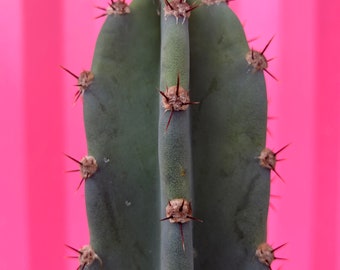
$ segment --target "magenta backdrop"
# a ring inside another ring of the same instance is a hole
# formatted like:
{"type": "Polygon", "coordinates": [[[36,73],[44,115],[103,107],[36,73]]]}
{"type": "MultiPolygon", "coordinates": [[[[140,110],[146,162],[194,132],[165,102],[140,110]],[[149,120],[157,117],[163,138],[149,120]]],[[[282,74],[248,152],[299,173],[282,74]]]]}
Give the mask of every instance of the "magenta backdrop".
{"type": "MultiPolygon", "coordinates": [[[[75,191],[80,179],[77,174],[66,174],[65,170],[74,169],[76,165],[64,157],[63,152],[80,159],[86,152],[86,147],[82,117],[82,103],[72,104],[75,80],[60,69],[60,64],[77,73],[90,67],[96,36],[104,19],[93,20],[101,12],[94,5],[105,5],[107,1],[64,0],[49,2],[38,0],[23,1],[22,0],[0,1],[1,59],[0,67],[2,94],[0,101],[1,119],[0,162],[2,169],[0,203],[1,207],[0,230],[1,237],[0,254],[1,269],[28,269],[32,270],[49,269],[77,269],[77,260],[66,258],[73,253],[65,248],[64,243],[77,247],[87,243],[89,239],[85,212],[83,187],[75,191]]],[[[286,160],[279,163],[277,169],[285,183],[273,174],[272,183],[272,199],[270,211],[268,241],[275,246],[288,242],[286,246],[277,252],[277,256],[289,259],[274,262],[273,269],[305,270],[340,269],[340,203],[340,154],[340,72],[338,66],[340,62],[340,19],[340,2],[309,0],[292,1],[278,0],[237,0],[229,3],[243,21],[248,39],[258,38],[250,44],[255,49],[261,50],[271,37],[276,35],[266,53],[267,58],[272,58],[269,69],[280,81],[267,77],[269,100],[269,123],[268,146],[277,150],[286,144],[292,144],[279,155],[286,160]]]]}

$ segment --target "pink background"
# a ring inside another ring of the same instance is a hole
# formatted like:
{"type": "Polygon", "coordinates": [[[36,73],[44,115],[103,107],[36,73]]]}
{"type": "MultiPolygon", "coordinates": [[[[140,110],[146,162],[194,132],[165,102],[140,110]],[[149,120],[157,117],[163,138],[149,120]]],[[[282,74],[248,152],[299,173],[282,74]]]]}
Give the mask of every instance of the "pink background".
{"type": "MultiPolygon", "coordinates": [[[[75,191],[80,180],[78,174],[65,174],[66,170],[75,169],[77,165],[64,157],[64,152],[79,159],[87,153],[82,118],[82,102],[72,105],[76,81],[60,69],[60,64],[78,74],[84,69],[90,68],[95,39],[104,19],[93,20],[101,12],[93,7],[99,5],[105,6],[107,1],[93,0],[52,1],[34,0],[24,1],[0,1],[0,43],[1,63],[0,67],[2,95],[0,100],[1,120],[0,147],[1,151],[0,232],[1,237],[0,254],[1,269],[77,269],[77,260],[65,258],[74,253],[64,247],[65,243],[78,248],[89,241],[84,203],[83,187],[75,191]]],[[[339,21],[340,1],[301,0],[297,1],[275,0],[237,0],[230,3],[243,23],[249,39],[258,38],[250,44],[255,49],[261,50],[274,34],[275,38],[265,54],[269,58],[275,58],[270,64],[269,70],[278,78],[278,82],[267,76],[269,100],[269,125],[268,146],[276,150],[287,144],[292,144],[278,156],[285,159],[276,168],[286,182],[273,175],[272,183],[272,205],[269,218],[269,242],[275,246],[288,242],[286,246],[277,252],[277,256],[289,259],[274,262],[272,269],[307,270],[340,269],[340,183],[340,142],[340,88],[340,50],[339,21]]]]}

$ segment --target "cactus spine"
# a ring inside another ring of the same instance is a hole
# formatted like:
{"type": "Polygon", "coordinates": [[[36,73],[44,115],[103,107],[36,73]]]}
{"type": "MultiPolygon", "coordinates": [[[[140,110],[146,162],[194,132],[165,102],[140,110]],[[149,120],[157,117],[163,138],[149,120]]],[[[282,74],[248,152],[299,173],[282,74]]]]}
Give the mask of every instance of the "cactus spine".
{"type": "Polygon", "coordinates": [[[254,55],[249,48],[241,25],[225,1],[215,0],[190,1],[180,0],[165,0],[160,2],[160,17],[156,12],[156,7],[151,0],[134,0],[129,8],[123,0],[112,1],[106,11],[107,17],[98,38],[91,71],[94,77],[83,93],[85,126],[88,145],[88,154],[96,158],[98,170],[85,181],[87,211],[92,247],[99,259],[85,266],[90,269],[159,269],[163,270],[222,269],[263,269],[269,265],[256,258],[256,247],[266,240],[266,224],[269,201],[270,170],[260,166],[258,158],[266,140],[267,100],[263,71],[254,69],[245,58],[254,55]]]}

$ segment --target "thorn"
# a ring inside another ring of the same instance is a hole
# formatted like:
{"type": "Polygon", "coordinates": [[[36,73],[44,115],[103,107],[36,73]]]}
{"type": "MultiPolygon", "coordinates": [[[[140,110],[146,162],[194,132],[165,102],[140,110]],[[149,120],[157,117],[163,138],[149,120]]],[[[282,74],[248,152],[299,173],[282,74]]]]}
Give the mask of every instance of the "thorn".
{"type": "Polygon", "coordinates": [[[80,257],[78,256],[66,256],[66,258],[74,259],[78,259],[80,257]]]}
{"type": "Polygon", "coordinates": [[[274,252],[278,250],[288,244],[287,242],[273,249],[272,252],[274,252]]]}
{"type": "Polygon", "coordinates": [[[114,2],[115,1],[111,0],[111,5],[109,2],[108,4],[111,8],[115,9],[114,2]]]}
{"type": "Polygon", "coordinates": [[[166,113],[166,111],[171,111],[171,113],[168,120],[165,131],[167,131],[174,113],[176,111],[183,111],[187,110],[188,106],[188,105],[195,104],[199,104],[199,102],[190,102],[189,93],[189,92],[182,87],[180,85],[180,77],[179,73],[178,73],[176,85],[170,87],[169,89],[167,85],[166,84],[166,89],[164,92],[160,91],[158,92],[162,95],[162,99],[161,101],[166,113]]]}
{"type": "Polygon", "coordinates": [[[246,41],[249,43],[250,43],[254,41],[259,39],[259,37],[255,37],[254,38],[250,38],[250,39],[246,41]]]}
{"type": "Polygon", "coordinates": [[[74,78],[79,79],[79,76],[78,76],[69,70],[64,67],[60,65],[61,68],[74,77],[74,78]]]}
{"type": "Polygon", "coordinates": [[[267,148],[264,149],[259,157],[261,166],[262,166],[271,170],[284,182],[285,182],[284,180],[276,170],[275,167],[276,162],[278,161],[285,160],[283,159],[277,159],[277,154],[278,154],[290,145],[290,143],[289,143],[274,153],[273,151],[267,148]]]}
{"type": "Polygon", "coordinates": [[[267,132],[269,136],[272,136],[272,133],[269,128],[267,128],[267,132]]]}
{"type": "Polygon", "coordinates": [[[93,19],[97,19],[107,16],[107,14],[105,13],[102,14],[97,16],[93,19]]]}
{"type": "Polygon", "coordinates": [[[256,51],[255,52],[253,48],[249,51],[246,57],[248,64],[253,66],[253,70],[256,71],[260,70],[265,72],[275,80],[278,81],[278,79],[267,69],[268,67],[268,62],[274,59],[272,58],[268,60],[266,58],[264,55],[265,52],[271,43],[274,37],[274,35],[268,42],[265,46],[261,52],[256,51]]]}
{"type": "Polygon", "coordinates": [[[272,41],[274,37],[274,35],[268,42],[260,54],[263,55],[266,50],[272,41]]]}
{"type": "Polygon", "coordinates": [[[274,153],[275,156],[289,146],[291,143],[290,143],[286,145],[274,153]]]}
{"type": "Polygon", "coordinates": [[[187,103],[182,103],[182,105],[197,105],[201,103],[199,102],[185,102],[187,103]]]}
{"type": "Polygon", "coordinates": [[[78,90],[75,94],[75,95],[73,103],[75,104],[81,95],[82,93],[82,91],[78,90]]]}
{"type": "Polygon", "coordinates": [[[76,170],[67,170],[66,173],[79,172],[81,171],[78,169],[74,169],[76,170]]]}
{"type": "Polygon", "coordinates": [[[166,96],[164,92],[160,91],[159,92],[169,103],[169,98],[166,96]]]}
{"type": "Polygon", "coordinates": [[[278,118],[274,116],[269,116],[268,115],[267,120],[276,120],[278,118]]]}
{"type": "Polygon", "coordinates": [[[82,178],[76,190],[79,190],[80,187],[85,180],[91,176],[91,174],[90,173],[86,171],[84,172],[82,169],[84,168],[84,164],[80,161],[79,161],[76,159],[64,153],[64,155],[80,165],[81,168],[80,169],[76,169],[67,171],[68,172],[81,172],[82,178]]]}
{"type": "Polygon", "coordinates": [[[270,194],[270,197],[279,199],[282,198],[280,195],[276,195],[270,194]]]}
{"type": "Polygon", "coordinates": [[[280,178],[283,183],[285,183],[284,179],[282,178],[273,166],[271,166],[272,172],[273,170],[275,174],[280,178]]]}
{"type": "Polygon", "coordinates": [[[275,212],[277,210],[275,206],[270,202],[269,205],[275,212]]]}
{"type": "Polygon", "coordinates": [[[179,97],[179,93],[180,81],[180,77],[179,72],[177,77],[176,92],[176,96],[179,97]]]}
{"type": "Polygon", "coordinates": [[[84,265],[79,265],[77,269],[78,270],[84,270],[86,266],[86,264],[82,264],[84,265]]]}
{"type": "Polygon", "coordinates": [[[263,70],[275,80],[278,81],[278,79],[271,73],[265,68],[263,70]]]}
{"type": "Polygon", "coordinates": [[[83,164],[81,162],[74,158],[64,153],[64,155],[72,160],[82,166],[83,164]]]}
{"type": "Polygon", "coordinates": [[[162,221],[168,220],[174,217],[170,216],[168,217],[166,217],[159,220],[162,221]]]}
{"type": "Polygon", "coordinates": [[[195,217],[189,216],[186,217],[188,218],[195,221],[202,223],[203,223],[203,220],[200,219],[195,217]]]}
{"type": "Polygon", "coordinates": [[[65,244],[65,246],[74,251],[81,255],[84,253],[79,250],[69,245],[65,244]]]}
{"type": "Polygon", "coordinates": [[[80,190],[79,189],[84,181],[86,179],[83,177],[80,182],[76,190],[80,190]]]}
{"type": "Polygon", "coordinates": [[[173,107],[172,109],[169,117],[165,131],[167,131],[169,126],[174,113],[173,107]]]}
{"type": "Polygon", "coordinates": [[[172,11],[173,10],[175,9],[173,7],[168,0],[164,0],[166,5],[170,7],[172,11]]]}
{"type": "Polygon", "coordinates": [[[106,9],[102,7],[98,6],[95,6],[95,8],[105,11],[106,11],[106,9]]]}
{"type": "Polygon", "coordinates": [[[183,208],[185,200],[183,199],[182,203],[179,209],[180,212],[184,211],[183,210],[183,208]]]}
{"type": "Polygon", "coordinates": [[[276,260],[289,260],[287,258],[275,257],[273,258],[276,260]]]}
{"type": "Polygon", "coordinates": [[[192,11],[200,6],[200,4],[199,4],[192,6],[192,7],[185,11],[187,13],[192,11]]]}

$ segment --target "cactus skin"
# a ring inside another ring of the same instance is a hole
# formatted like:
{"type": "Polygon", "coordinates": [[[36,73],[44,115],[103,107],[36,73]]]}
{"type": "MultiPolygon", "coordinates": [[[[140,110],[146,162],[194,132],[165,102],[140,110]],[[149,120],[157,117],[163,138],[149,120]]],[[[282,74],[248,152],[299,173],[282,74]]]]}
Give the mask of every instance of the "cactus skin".
{"type": "Polygon", "coordinates": [[[194,244],[197,255],[194,269],[265,269],[255,258],[254,251],[259,243],[264,242],[266,238],[266,225],[270,188],[269,171],[259,166],[257,157],[265,145],[266,137],[267,109],[267,99],[263,72],[253,72],[252,67],[247,64],[245,57],[249,49],[241,24],[226,4],[203,6],[194,11],[190,20],[191,64],[190,80],[193,100],[200,101],[200,105],[192,108],[192,119],[194,179],[194,199],[195,214],[204,220],[204,224],[194,224],[194,244]]]}
{"type": "MultiPolygon", "coordinates": [[[[265,146],[267,114],[267,101],[263,71],[254,71],[245,58],[249,48],[241,25],[226,3],[198,6],[184,23],[171,15],[164,19],[162,8],[160,19],[156,14],[156,7],[151,0],[134,0],[131,6],[131,13],[126,15],[111,15],[107,17],[98,39],[91,70],[95,78],[84,93],[84,116],[89,155],[96,157],[99,170],[85,182],[87,215],[90,231],[91,245],[103,264],[96,262],[86,267],[90,269],[117,269],[121,270],[148,269],[162,270],[223,269],[257,270],[267,268],[255,258],[256,247],[266,240],[266,222],[269,203],[270,171],[258,165],[257,157],[265,146]],[[178,197],[192,202],[194,216],[202,219],[204,223],[187,222],[182,225],[185,244],[185,252],[181,244],[181,233],[178,225],[161,219],[165,217],[165,208],[169,201],[178,197]],[[168,126],[170,112],[164,112],[162,97],[157,91],[176,85],[178,78],[181,87],[189,90],[190,100],[201,102],[185,111],[174,112],[168,126]]],[[[169,0],[160,2],[162,6],[173,2],[169,0]]]]}
{"type": "Polygon", "coordinates": [[[157,86],[159,82],[159,21],[154,4],[150,1],[134,1],[130,8],[132,13],[124,15],[111,15],[107,17],[97,41],[91,70],[94,75],[94,80],[84,94],[84,115],[88,150],[96,159],[98,163],[98,170],[95,175],[86,181],[86,204],[90,234],[91,245],[103,262],[103,268],[96,264],[90,265],[90,269],[97,266],[102,269],[158,269],[158,240],[160,221],[158,202],[159,198],[157,143],[157,131],[158,111],[154,110],[158,104],[157,86]]]}

